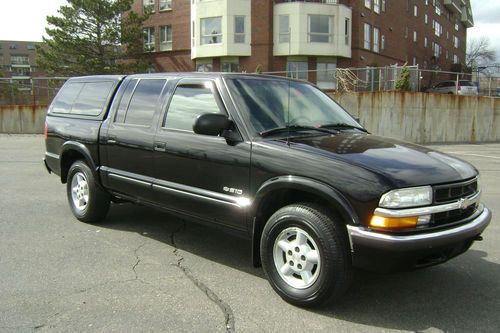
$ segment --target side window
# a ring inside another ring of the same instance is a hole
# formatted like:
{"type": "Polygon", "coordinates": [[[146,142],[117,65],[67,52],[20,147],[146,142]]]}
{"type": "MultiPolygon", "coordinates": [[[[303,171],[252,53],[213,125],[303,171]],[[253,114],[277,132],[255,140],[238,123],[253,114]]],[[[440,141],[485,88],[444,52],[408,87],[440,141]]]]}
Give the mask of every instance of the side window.
{"type": "Polygon", "coordinates": [[[103,110],[109,95],[114,84],[112,81],[105,81],[103,82],[89,82],[85,83],[79,94],[71,111],[72,114],[86,115],[95,116],[99,115],[103,110]]]}
{"type": "Polygon", "coordinates": [[[70,113],[74,103],[85,83],[71,82],[66,84],[65,84],[57,96],[53,103],[52,107],[51,112],[58,113],[70,113]]]}
{"type": "Polygon", "coordinates": [[[123,123],[125,119],[125,115],[127,111],[131,96],[137,84],[138,80],[134,79],[129,81],[121,98],[120,101],[115,117],[114,121],[119,123],[123,123]]]}
{"type": "Polygon", "coordinates": [[[125,117],[124,122],[128,124],[143,125],[150,126],[161,92],[166,82],[164,79],[141,79],[139,82],[132,96],[125,117]]]}
{"type": "Polygon", "coordinates": [[[179,85],[176,89],[169,106],[166,117],[165,127],[171,129],[175,129],[191,131],[196,118],[201,114],[210,113],[222,113],[211,90],[203,85],[179,85]]]}

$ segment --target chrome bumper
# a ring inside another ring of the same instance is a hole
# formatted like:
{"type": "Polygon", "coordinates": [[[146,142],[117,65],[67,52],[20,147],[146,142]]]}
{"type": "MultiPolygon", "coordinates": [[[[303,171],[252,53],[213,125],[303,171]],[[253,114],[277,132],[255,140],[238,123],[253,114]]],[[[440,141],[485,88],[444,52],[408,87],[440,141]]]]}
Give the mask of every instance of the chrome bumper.
{"type": "Polygon", "coordinates": [[[365,227],[347,225],[351,251],[355,253],[358,246],[383,250],[399,252],[419,250],[425,250],[473,238],[479,236],[490,223],[492,215],[490,210],[481,204],[479,208],[481,214],[471,221],[466,224],[457,227],[439,231],[405,236],[403,235],[389,235],[373,231],[365,227]]]}

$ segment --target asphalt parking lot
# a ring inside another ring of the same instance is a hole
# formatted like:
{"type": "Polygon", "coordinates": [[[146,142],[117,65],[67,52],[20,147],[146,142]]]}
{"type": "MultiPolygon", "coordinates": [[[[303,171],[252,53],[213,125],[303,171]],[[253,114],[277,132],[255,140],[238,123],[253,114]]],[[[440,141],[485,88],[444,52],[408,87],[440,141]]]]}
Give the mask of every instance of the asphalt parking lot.
{"type": "Polygon", "coordinates": [[[467,253],[442,265],[414,272],[386,275],[358,271],[351,289],[342,302],[334,307],[312,310],[301,309],[287,304],[274,293],[261,270],[252,267],[249,254],[250,243],[209,228],[183,221],[168,214],[129,204],[113,206],[106,222],[98,226],[78,222],[71,213],[66,201],[65,188],[54,175],[48,175],[41,162],[44,149],[42,136],[18,136],[0,135],[0,332],[66,332],[81,331],[104,332],[215,332],[229,330],[248,332],[297,332],[302,331],[358,332],[499,332],[500,325],[500,144],[433,146],[435,148],[471,162],[482,172],[483,201],[492,209],[494,216],[490,226],[483,235],[484,241],[475,243],[467,253]]]}

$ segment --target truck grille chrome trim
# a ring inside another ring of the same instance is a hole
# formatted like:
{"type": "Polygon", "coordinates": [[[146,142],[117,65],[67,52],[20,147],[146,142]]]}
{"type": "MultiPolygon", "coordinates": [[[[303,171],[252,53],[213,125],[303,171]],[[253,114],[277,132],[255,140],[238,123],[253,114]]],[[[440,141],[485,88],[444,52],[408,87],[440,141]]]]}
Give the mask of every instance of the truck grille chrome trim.
{"type": "Polygon", "coordinates": [[[473,195],[468,197],[462,198],[454,202],[441,205],[421,207],[417,208],[403,209],[394,209],[378,208],[375,210],[375,214],[382,217],[392,217],[396,218],[403,217],[417,216],[434,214],[449,211],[461,209],[465,209],[474,204],[478,203],[480,199],[481,192],[480,190],[473,195]]]}

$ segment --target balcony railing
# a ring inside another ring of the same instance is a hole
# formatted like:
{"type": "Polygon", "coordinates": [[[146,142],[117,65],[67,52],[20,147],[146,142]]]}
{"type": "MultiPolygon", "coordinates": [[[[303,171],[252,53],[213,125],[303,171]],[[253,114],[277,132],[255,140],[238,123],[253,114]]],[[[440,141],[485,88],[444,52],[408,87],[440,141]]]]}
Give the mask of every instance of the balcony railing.
{"type": "Polygon", "coordinates": [[[274,0],[274,1],[275,4],[284,3],[303,2],[308,3],[317,3],[330,4],[334,5],[338,4],[338,0],[274,0]]]}

